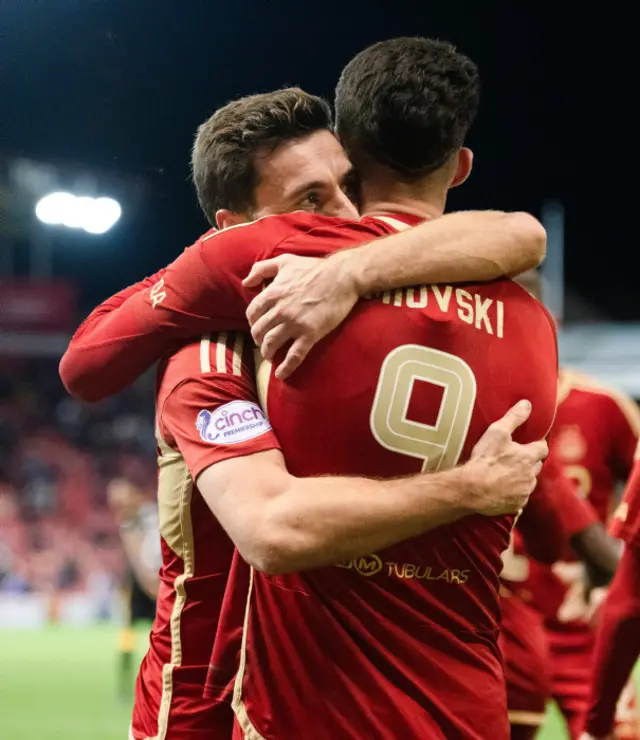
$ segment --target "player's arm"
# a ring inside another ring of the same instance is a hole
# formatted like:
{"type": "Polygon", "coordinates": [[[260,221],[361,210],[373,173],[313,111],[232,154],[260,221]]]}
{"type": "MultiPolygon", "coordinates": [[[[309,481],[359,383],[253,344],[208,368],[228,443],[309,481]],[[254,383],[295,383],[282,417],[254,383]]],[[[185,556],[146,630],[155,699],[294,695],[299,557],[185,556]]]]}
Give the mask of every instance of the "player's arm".
{"type": "Polygon", "coordinates": [[[276,278],[252,303],[248,312],[254,338],[266,359],[273,359],[277,351],[289,342],[294,342],[277,373],[283,379],[299,365],[313,345],[342,322],[359,299],[377,292],[415,284],[487,281],[507,275],[514,275],[538,265],[546,254],[546,232],[539,222],[530,214],[489,211],[469,211],[450,214],[394,235],[351,249],[342,250],[325,260],[315,262],[284,255],[256,265],[244,285],[259,288],[264,280],[276,278]]]}
{"type": "Polygon", "coordinates": [[[205,236],[185,251],[165,269],[158,281],[145,280],[112,310],[97,314],[88,327],[74,336],[60,363],[60,376],[67,390],[73,395],[90,402],[99,401],[127,387],[158,360],[172,353],[179,342],[210,330],[241,329],[247,326],[245,314],[246,307],[253,294],[242,286],[241,280],[247,274],[257,255],[255,239],[265,244],[265,248],[280,238],[264,227],[264,221],[246,226],[205,236]]]}
{"type": "MultiPolygon", "coordinates": [[[[109,316],[120,309],[127,300],[137,293],[150,290],[163,279],[165,269],[161,270],[155,274],[118,292],[97,306],[82,323],[72,337],[69,348],[62,357],[59,368],[59,372],[65,386],[70,393],[87,401],[100,400],[111,393],[121,389],[118,385],[118,376],[116,372],[106,374],[103,369],[108,366],[109,359],[102,356],[100,338],[96,339],[109,316]],[[114,382],[115,391],[111,389],[114,382]]],[[[144,362],[135,378],[147,369],[144,362]]]]}
{"type": "Polygon", "coordinates": [[[640,435],[640,410],[635,402],[624,393],[617,392],[610,397],[609,411],[607,423],[612,437],[612,463],[616,472],[622,480],[626,480],[632,469],[636,452],[638,448],[640,435]]]}
{"type": "Polygon", "coordinates": [[[541,562],[552,563],[562,558],[568,542],[587,569],[590,586],[603,586],[611,580],[617,566],[621,552],[618,541],[607,533],[605,528],[599,521],[596,511],[589,503],[578,496],[574,485],[565,475],[560,461],[553,455],[548,455],[529,503],[519,520],[519,527],[530,555],[541,562]],[[544,532],[545,536],[540,538],[540,532],[544,532]]]}
{"type": "Polygon", "coordinates": [[[382,239],[342,255],[343,265],[351,275],[361,296],[376,292],[419,283],[444,283],[449,282],[488,281],[504,276],[513,276],[539,265],[546,255],[546,232],[540,222],[528,213],[520,212],[509,213],[498,211],[468,211],[449,214],[383,240],[382,239]]]}
{"type": "Polygon", "coordinates": [[[140,291],[150,289],[161,280],[165,272],[164,268],[153,275],[146,278],[120,291],[104,301],[95,308],[83,322],[73,335],[72,341],[80,338],[84,335],[88,333],[99,323],[102,318],[121,307],[128,298],[140,291]]]}
{"type": "Polygon", "coordinates": [[[198,488],[244,558],[256,569],[275,574],[324,566],[385,548],[473,513],[492,515],[517,511],[526,500],[535,483],[541,460],[547,453],[544,441],[522,447],[511,440],[511,434],[529,415],[530,405],[522,402],[488,430],[466,465],[441,473],[421,474],[393,480],[379,480],[351,477],[330,477],[300,478],[290,475],[280,452],[271,451],[225,460],[204,470],[197,479],[198,488]]]}

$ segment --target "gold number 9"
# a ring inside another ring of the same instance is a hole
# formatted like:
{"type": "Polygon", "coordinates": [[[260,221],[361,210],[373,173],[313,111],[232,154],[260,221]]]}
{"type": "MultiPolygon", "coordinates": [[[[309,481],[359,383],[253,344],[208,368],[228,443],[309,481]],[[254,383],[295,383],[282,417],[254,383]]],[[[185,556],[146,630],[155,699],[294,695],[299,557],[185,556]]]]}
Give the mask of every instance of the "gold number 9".
{"type": "Polygon", "coordinates": [[[468,433],[477,392],[475,376],[467,363],[457,356],[431,348],[411,344],[400,346],[387,355],[382,365],[370,417],[371,430],[377,441],[388,450],[423,460],[423,471],[434,471],[450,468],[457,464],[468,433]],[[407,419],[407,413],[416,380],[443,387],[443,396],[436,422],[432,425],[407,419]]]}

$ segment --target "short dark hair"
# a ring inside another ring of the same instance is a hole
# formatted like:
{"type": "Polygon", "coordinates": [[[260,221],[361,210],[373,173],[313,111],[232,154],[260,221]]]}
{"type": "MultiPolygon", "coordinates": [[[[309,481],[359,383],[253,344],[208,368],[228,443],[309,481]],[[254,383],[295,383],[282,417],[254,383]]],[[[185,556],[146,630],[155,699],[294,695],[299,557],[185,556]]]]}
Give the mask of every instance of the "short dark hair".
{"type": "Polygon", "coordinates": [[[454,46],[443,41],[409,37],[392,39],[374,44],[358,54],[344,69],[337,85],[335,102],[337,131],[349,153],[361,152],[377,162],[386,165],[408,180],[416,180],[439,169],[454,152],[461,148],[476,114],[479,98],[479,79],[476,65],[467,57],[457,52],[454,46]]]}
{"type": "Polygon", "coordinates": [[[215,226],[215,214],[218,209],[225,208],[236,211],[250,210],[254,204],[254,194],[258,181],[255,161],[256,153],[273,151],[282,143],[307,136],[316,131],[332,128],[331,110],[327,102],[298,88],[288,88],[269,93],[248,96],[234,101],[221,108],[199,127],[192,150],[192,173],[200,205],[210,223],[215,226]]]}

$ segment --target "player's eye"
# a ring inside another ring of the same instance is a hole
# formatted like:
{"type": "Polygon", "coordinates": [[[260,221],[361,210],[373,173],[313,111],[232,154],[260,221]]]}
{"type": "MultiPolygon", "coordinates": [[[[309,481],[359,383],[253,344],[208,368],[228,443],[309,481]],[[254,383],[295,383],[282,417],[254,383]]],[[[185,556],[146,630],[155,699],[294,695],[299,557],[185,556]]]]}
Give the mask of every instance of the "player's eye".
{"type": "Polygon", "coordinates": [[[307,210],[314,211],[320,209],[322,206],[323,202],[319,192],[315,191],[310,191],[304,196],[303,203],[303,207],[307,210]]]}

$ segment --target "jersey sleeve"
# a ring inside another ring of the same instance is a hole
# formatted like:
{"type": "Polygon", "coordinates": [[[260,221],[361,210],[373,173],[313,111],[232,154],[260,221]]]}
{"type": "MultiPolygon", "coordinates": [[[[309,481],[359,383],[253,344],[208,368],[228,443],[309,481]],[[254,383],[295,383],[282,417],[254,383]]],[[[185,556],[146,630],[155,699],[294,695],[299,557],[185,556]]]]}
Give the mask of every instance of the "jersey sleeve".
{"type": "Polygon", "coordinates": [[[255,294],[241,285],[254,262],[272,254],[276,246],[288,232],[286,220],[264,220],[207,234],[186,250],[153,280],[149,278],[138,284],[138,289],[109,299],[110,311],[97,309],[73,338],[61,362],[60,375],[68,391],[86,401],[93,402],[101,400],[127,387],[158,360],[171,354],[179,342],[208,331],[248,329],[245,313],[248,304],[255,294]]]}
{"type": "Polygon", "coordinates": [[[227,371],[223,360],[222,370],[186,378],[173,389],[158,412],[159,430],[165,442],[180,451],[194,480],[208,467],[223,460],[281,448],[266,415],[258,401],[252,363],[243,362],[234,364],[230,358],[227,371]]]}
{"type": "Polygon", "coordinates": [[[616,472],[622,479],[626,479],[629,475],[633,466],[634,455],[640,436],[640,410],[633,400],[624,394],[617,393],[610,398],[610,408],[608,416],[612,439],[612,450],[613,458],[612,463],[616,472]]]}
{"type": "MultiPolygon", "coordinates": [[[[106,300],[93,310],[73,335],[69,346],[62,358],[59,367],[60,378],[69,393],[91,403],[100,400],[120,390],[128,385],[119,375],[115,366],[113,372],[105,373],[104,369],[110,361],[110,354],[116,353],[127,345],[127,307],[134,296],[149,290],[157,283],[162,281],[165,270],[163,269],[157,273],[117,293],[106,300]],[[120,338],[120,344],[116,341],[120,338]]],[[[135,370],[132,381],[148,368],[144,362],[138,365],[138,356],[135,354],[128,359],[135,370]]]]}
{"type": "Polygon", "coordinates": [[[612,518],[610,529],[612,535],[623,540],[630,547],[640,550],[640,444],[639,442],[633,469],[627,483],[623,497],[612,518]]]}

